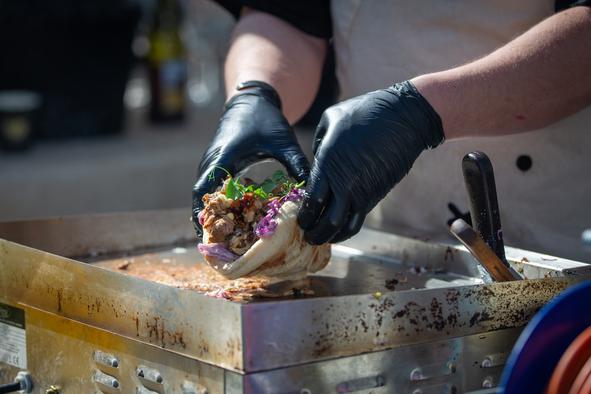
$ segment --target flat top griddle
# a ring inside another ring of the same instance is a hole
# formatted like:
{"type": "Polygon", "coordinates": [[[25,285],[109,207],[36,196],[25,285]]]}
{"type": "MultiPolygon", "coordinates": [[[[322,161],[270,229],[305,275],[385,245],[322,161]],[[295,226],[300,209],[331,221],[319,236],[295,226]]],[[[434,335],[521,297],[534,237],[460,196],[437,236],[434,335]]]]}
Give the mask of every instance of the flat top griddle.
{"type": "Polygon", "coordinates": [[[350,240],[333,248],[333,258],[326,269],[310,277],[312,296],[232,302],[193,291],[176,282],[164,284],[128,275],[117,267],[129,260],[139,268],[174,266],[194,275],[206,272],[201,258],[194,247],[194,235],[186,210],[143,212],[8,223],[0,223],[0,299],[15,305],[23,305],[73,320],[229,370],[246,374],[318,361],[380,351],[401,346],[524,326],[540,307],[559,292],[589,274],[586,264],[507,247],[507,259],[529,280],[489,284],[472,257],[463,247],[429,242],[366,229],[350,240]]]}
{"type": "Polygon", "coordinates": [[[351,258],[352,249],[344,246],[333,245],[333,256],[328,266],[323,270],[297,282],[287,281],[271,284],[268,278],[253,277],[229,280],[208,267],[194,245],[190,244],[185,247],[176,247],[153,252],[94,261],[92,264],[109,270],[182,289],[188,289],[214,297],[241,302],[261,302],[273,300],[285,300],[316,297],[334,297],[364,294],[384,294],[391,291],[399,291],[426,288],[432,288],[482,283],[482,279],[451,272],[444,267],[415,262],[411,265],[404,265],[397,261],[362,255],[351,258]]]}

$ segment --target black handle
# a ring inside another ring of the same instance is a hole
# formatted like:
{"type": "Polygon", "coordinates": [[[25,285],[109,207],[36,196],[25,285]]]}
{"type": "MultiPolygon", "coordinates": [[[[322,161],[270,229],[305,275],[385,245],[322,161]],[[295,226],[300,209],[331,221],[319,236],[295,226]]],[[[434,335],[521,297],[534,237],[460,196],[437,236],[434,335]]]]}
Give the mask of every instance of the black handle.
{"type": "Polygon", "coordinates": [[[470,202],[470,211],[473,227],[501,260],[506,263],[503,239],[495,184],[493,168],[488,156],[482,152],[474,151],[463,157],[462,164],[462,168],[465,182],[470,202]]]}
{"type": "Polygon", "coordinates": [[[3,384],[5,385],[0,385],[0,394],[9,393],[13,393],[19,391],[23,390],[22,389],[20,382],[13,382],[15,383],[3,384]]]}

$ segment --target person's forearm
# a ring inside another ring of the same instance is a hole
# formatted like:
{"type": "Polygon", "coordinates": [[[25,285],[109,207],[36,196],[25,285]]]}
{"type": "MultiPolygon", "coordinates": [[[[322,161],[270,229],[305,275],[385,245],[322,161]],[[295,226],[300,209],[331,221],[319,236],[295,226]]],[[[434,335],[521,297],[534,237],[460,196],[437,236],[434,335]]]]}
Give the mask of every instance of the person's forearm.
{"type": "Polygon", "coordinates": [[[501,48],[481,59],[463,66],[449,70],[417,77],[412,80],[419,91],[427,99],[442,118],[445,136],[449,139],[471,136],[487,136],[522,132],[546,126],[574,113],[591,104],[591,7],[575,7],[552,16],[501,48]]]}
{"type": "Polygon", "coordinates": [[[225,79],[227,98],[233,96],[236,92],[235,88],[238,83],[250,80],[258,80],[269,83],[277,90],[282,101],[283,112],[289,122],[293,123],[303,116],[313,101],[319,86],[322,69],[326,52],[326,40],[313,37],[302,32],[285,22],[269,14],[247,9],[243,13],[234,30],[231,44],[225,65],[225,79]]]}

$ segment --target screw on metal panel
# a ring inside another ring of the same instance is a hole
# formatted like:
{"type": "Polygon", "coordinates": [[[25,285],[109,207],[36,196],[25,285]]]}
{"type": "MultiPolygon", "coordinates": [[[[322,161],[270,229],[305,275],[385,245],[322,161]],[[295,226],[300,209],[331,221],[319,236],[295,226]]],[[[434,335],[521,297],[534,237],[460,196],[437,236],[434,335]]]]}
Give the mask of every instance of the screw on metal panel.
{"type": "Polygon", "coordinates": [[[482,383],[482,388],[490,388],[494,387],[494,381],[493,377],[489,376],[488,376],[486,377],[485,377],[482,383]]]}
{"type": "Polygon", "coordinates": [[[412,370],[410,374],[410,380],[413,381],[417,381],[424,380],[425,378],[420,368],[416,368],[412,370]]]}
{"type": "Polygon", "coordinates": [[[107,374],[97,369],[96,371],[95,369],[93,376],[92,375],[92,380],[97,383],[109,387],[117,389],[120,385],[117,379],[113,376],[107,374]]]}
{"type": "Polygon", "coordinates": [[[136,373],[138,377],[151,381],[156,383],[161,384],[163,383],[163,378],[159,371],[153,368],[150,368],[146,366],[138,366],[136,370],[136,373]]]}
{"type": "Polygon", "coordinates": [[[95,350],[92,355],[93,360],[98,363],[109,367],[118,368],[119,364],[119,361],[117,357],[111,354],[103,352],[99,350],[95,350]]]}
{"type": "Polygon", "coordinates": [[[312,394],[312,391],[310,389],[304,388],[300,390],[300,394],[312,394]]]}
{"type": "Polygon", "coordinates": [[[481,364],[482,367],[484,368],[488,368],[492,367],[492,359],[488,356],[486,357],[485,357],[481,364]]]}
{"type": "Polygon", "coordinates": [[[449,363],[447,364],[448,368],[451,373],[455,373],[456,372],[456,368],[455,363],[451,362],[447,362],[449,363]]]}
{"type": "Polygon", "coordinates": [[[60,394],[61,386],[57,385],[51,385],[47,390],[46,388],[45,394],[60,394]]]}

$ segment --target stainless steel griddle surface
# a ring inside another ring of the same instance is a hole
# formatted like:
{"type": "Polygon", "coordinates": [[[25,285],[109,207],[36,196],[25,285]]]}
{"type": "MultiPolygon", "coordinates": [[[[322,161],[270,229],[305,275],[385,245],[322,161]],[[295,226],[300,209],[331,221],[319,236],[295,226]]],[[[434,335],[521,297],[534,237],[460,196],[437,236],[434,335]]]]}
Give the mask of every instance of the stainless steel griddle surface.
{"type": "MultiPolygon", "coordinates": [[[[329,264],[325,269],[317,273],[309,275],[307,283],[294,285],[305,286],[306,291],[295,297],[342,296],[363,294],[384,293],[391,291],[444,287],[482,283],[481,279],[447,271],[445,267],[415,262],[409,265],[390,259],[364,256],[357,250],[342,246],[333,246],[333,255],[329,264]]],[[[265,278],[246,278],[232,281],[224,278],[208,267],[199,253],[191,244],[184,247],[176,247],[148,253],[135,254],[95,261],[94,265],[127,275],[135,276],[144,279],[179,288],[189,289],[215,296],[220,296],[218,290],[230,288],[237,289],[244,288],[243,293],[249,293],[248,288],[258,284],[265,285],[265,278]]],[[[237,297],[242,301],[267,301],[272,299],[268,295],[244,299],[237,297]]],[[[275,287],[281,289],[289,288],[289,282],[275,287]]]]}
{"type": "Polygon", "coordinates": [[[0,224],[0,290],[0,298],[11,304],[20,304],[82,323],[239,373],[250,373],[394,348],[400,346],[523,326],[543,304],[580,278],[546,278],[550,276],[573,276],[584,264],[508,248],[508,259],[530,280],[489,284],[483,283],[476,262],[465,249],[452,245],[439,244],[365,229],[349,241],[333,248],[333,257],[327,269],[310,277],[315,296],[256,302],[231,302],[184,289],[178,271],[197,276],[208,272],[194,247],[194,235],[186,211],[147,212],[0,224]],[[166,285],[128,275],[136,269],[150,271],[160,269],[174,280],[166,285]]]}

